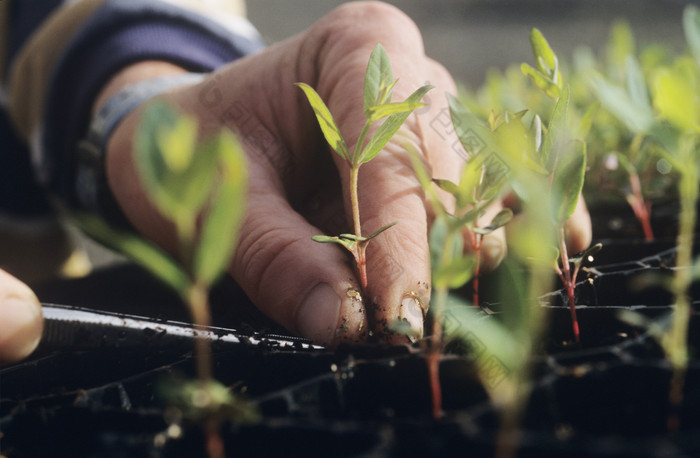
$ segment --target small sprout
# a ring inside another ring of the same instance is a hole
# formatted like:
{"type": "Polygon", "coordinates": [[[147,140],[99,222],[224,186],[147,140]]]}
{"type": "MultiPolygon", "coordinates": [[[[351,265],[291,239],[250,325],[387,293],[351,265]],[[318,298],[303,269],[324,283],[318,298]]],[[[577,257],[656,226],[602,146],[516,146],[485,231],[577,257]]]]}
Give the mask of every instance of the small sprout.
{"type": "Polygon", "coordinates": [[[336,243],[341,245],[353,255],[359,273],[362,289],[366,290],[368,283],[366,269],[366,249],[370,240],[397,223],[392,223],[382,227],[367,237],[362,237],[359,207],[357,192],[359,168],[376,157],[401,127],[412,111],[424,105],[420,100],[433,87],[428,85],[420,87],[403,102],[391,102],[393,90],[398,80],[394,79],[388,55],[381,45],[377,45],[371,54],[365,76],[363,92],[364,112],[366,120],[354,149],[350,151],[330,111],[318,93],[306,83],[297,83],[306,96],[314,112],[324,137],[333,150],[350,165],[350,192],[354,234],[343,234],[333,237],[323,235],[312,237],[315,241],[323,243],[336,243]],[[366,137],[372,125],[383,118],[386,118],[371,138],[366,141],[366,137]]]}

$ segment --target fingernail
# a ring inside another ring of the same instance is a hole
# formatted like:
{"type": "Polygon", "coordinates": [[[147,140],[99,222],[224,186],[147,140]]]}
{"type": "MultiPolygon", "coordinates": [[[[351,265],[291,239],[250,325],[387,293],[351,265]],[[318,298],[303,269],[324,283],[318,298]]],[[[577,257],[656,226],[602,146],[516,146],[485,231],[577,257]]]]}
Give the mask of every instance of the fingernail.
{"type": "Polygon", "coordinates": [[[313,288],[303,300],[297,312],[296,321],[297,330],[303,336],[311,339],[315,342],[326,345],[330,343],[337,327],[340,312],[341,300],[330,285],[322,283],[313,288]]]}
{"type": "Polygon", "coordinates": [[[407,321],[418,339],[423,337],[423,312],[418,299],[411,297],[407,297],[402,300],[399,312],[399,318],[407,321]]]}
{"type": "Polygon", "coordinates": [[[0,363],[11,363],[19,361],[30,355],[37,347],[41,338],[43,323],[40,306],[37,302],[27,299],[10,297],[0,301],[0,346],[0,363]]]}

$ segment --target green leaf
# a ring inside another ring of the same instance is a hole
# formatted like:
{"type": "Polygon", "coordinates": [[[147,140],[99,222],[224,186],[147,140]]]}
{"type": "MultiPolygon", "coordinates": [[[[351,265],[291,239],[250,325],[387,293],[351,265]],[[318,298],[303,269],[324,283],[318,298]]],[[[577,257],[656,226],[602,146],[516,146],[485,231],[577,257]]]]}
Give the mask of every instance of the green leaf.
{"type": "Polygon", "coordinates": [[[694,5],[687,5],[683,12],[683,28],[687,44],[696,61],[700,64],[700,8],[694,5]]]}
{"type": "Polygon", "coordinates": [[[598,243],[591,246],[585,250],[581,252],[569,257],[569,262],[575,265],[579,265],[585,261],[589,260],[591,258],[596,254],[601,251],[603,247],[602,243],[598,243]]]}
{"type": "MultiPolygon", "coordinates": [[[[378,155],[403,124],[412,111],[411,111],[391,115],[387,118],[369,141],[363,150],[358,161],[360,163],[364,163],[368,162],[378,155]]],[[[405,102],[414,103],[419,102],[422,98],[433,86],[426,85],[419,88],[407,98],[405,102]]]]}
{"type": "Polygon", "coordinates": [[[468,155],[473,156],[479,153],[484,148],[491,148],[496,144],[493,134],[489,128],[483,123],[463,104],[454,96],[447,94],[448,101],[452,123],[456,134],[460,142],[468,155]]]}
{"type": "MultiPolygon", "coordinates": [[[[453,230],[445,217],[435,218],[429,234],[429,244],[431,260],[431,268],[432,272],[436,272],[444,263],[444,259],[450,260],[462,256],[463,244],[461,233],[453,230]]],[[[433,287],[438,287],[434,282],[433,287]]]]}
{"type": "MultiPolygon", "coordinates": [[[[209,150],[211,154],[219,158],[219,168],[218,185],[203,224],[195,258],[195,277],[198,283],[207,287],[211,285],[226,271],[236,245],[240,228],[244,219],[247,188],[247,167],[244,150],[236,137],[227,131],[222,131],[217,138],[206,144],[202,149],[209,150]]],[[[199,154],[206,153],[202,150],[199,154]]]]}
{"type": "Polygon", "coordinates": [[[366,71],[365,75],[363,95],[365,116],[369,119],[371,117],[370,110],[372,108],[390,101],[393,87],[395,83],[392,70],[391,64],[385,49],[378,43],[371,54],[366,71]]]}
{"type": "Polygon", "coordinates": [[[611,28],[610,33],[606,47],[606,54],[607,62],[612,71],[617,71],[618,75],[621,76],[621,72],[624,67],[625,61],[629,56],[635,55],[635,41],[633,32],[628,22],[619,20],[614,22],[611,28]]]}
{"type": "Polygon", "coordinates": [[[554,52],[541,32],[536,28],[532,28],[530,35],[530,41],[533,49],[534,55],[538,70],[549,78],[554,84],[560,88],[562,87],[562,83],[558,65],[558,60],[554,52]]]}
{"type": "Polygon", "coordinates": [[[175,173],[181,173],[188,168],[192,160],[197,140],[198,128],[198,123],[193,119],[188,116],[180,115],[171,128],[161,129],[155,132],[156,140],[166,165],[169,170],[175,173]]]}
{"type": "Polygon", "coordinates": [[[440,179],[434,178],[432,181],[441,189],[451,194],[456,197],[458,197],[460,193],[460,189],[459,189],[458,185],[449,180],[444,179],[440,179]]]}
{"type": "Polygon", "coordinates": [[[416,102],[399,102],[395,103],[391,103],[370,107],[367,114],[369,122],[373,122],[385,117],[395,114],[400,114],[406,112],[410,112],[425,105],[424,103],[416,102]]]}
{"type": "Polygon", "coordinates": [[[196,121],[184,115],[180,115],[167,105],[161,102],[156,102],[147,106],[134,141],[136,164],[140,179],[150,199],[162,215],[175,223],[179,231],[190,231],[182,225],[191,226],[193,222],[210,193],[210,188],[201,184],[211,182],[215,169],[216,157],[208,152],[195,152],[195,148],[198,126],[196,121]]]}
{"type": "Polygon", "coordinates": [[[562,223],[570,218],[575,209],[583,186],[586,164],[586,152],[584,143],[577,141],[573,141],[568,144],[571,146],[559,160],[559,164],[554,172],[552,184],[552,216],[557,223],[562,223]]]}
{"type": "Polygon", "coordinates": [[[586,138],[589,134],[593,125],[594,121],[596,117],[599,113],[600,106],[600,102],[596,101],[596,102],[590,104],[586,110],[582,118],[577,134],[578,138],[586,138]]]}
{"type": "Polygon", "coordinates": [[[312,237],[312,241],[313,240],[320,243],[333,243],[341,245],[344,247],[354,255],[356,251],[357,244],[357,240],[353,240],[343,237],[333,236],[317,235],[312,237]]]}
{"type": "Polygon", "coordinates": [[[179,204],[164,188],[163,180],[169,170],[161,152],[157,137],[157,132],[169,131],[174,127],[177,121],[177,113],[166,103],[157,100],[147,104],[134,137],[133,146],[137,172],[149,198],[160,212],[167,218],[171,219],[179,204]]]}
{"type": "Polygon", "coordinates": [[[541,164],[545,166],[547,170],[551,172],[557,161],[559,152],[558,149],[562,148],[562,143],[567,141],[566,136],[568,135],[567,128],[567,118],[570,95],[570,89],[568,84],[561,93],[553,110],[544,141],[540,152],[541,164]]]}
{"type": "Polygon", "coordinates": [[[523,63],[521,66],[521,70],[524,75],[530,78],[532,82],[546,94],[553,99],[558,99],[560,92],[560,88],[551,78],[532,67],[528,63],[523,63]]]}
{"type": "Polygon", "coordinates": [[[663,68],[657,71],[653,78],[654,105],[659,112],[660,116],[668,121],[683,132],[698,132],[700,125],[700,111],[697,100],[698,96],[697,86],[697,64],[693,61],[679,59],[672,68],[663,68]]]}
{"type": "Polygon", "coordinates": [[[600,75],[596,75],[591,78],[591,84],[596,95],[602,106],[627,127],[631,131],[635,133],[645,132],[653,125],[653,114],[651,110],[639,105],[634,102],[623,88],[609,82],[600,75]]]}
{"type": "Polygon", "coordinates": [[[648,113],[651,113],[651,105],[644,76],[637,60],[632,56],[628,56],[626,60],[626,81],[627,91],[633,104],[648,113]]]}
{"type": "Polygon", "coordinates": [[[349,151],[338,127],[331,113],[317,92],[307,84],[303,83],[296,83],[304,92],[315,114],[320,127],[326,140],[335,152],[348,162],[352,161],[349,151]]]}
{"type": "Polygon", "coordinates": [[[180,297],[185,298],[192,284],[191,280],[174,259],[153,244],[136,235],[128,232],[115,229],[100,218],[86,213],[76,213],[75,221],[79,228],[89,236],[106,246],[132,259],[137,263],[145,268],[156,277],[175,291],[180,297]]]}
{"type": "Polygon", "coordinates": [[[397,222],[393,222],[389,224],[382,227],[374,232],[370,235],[366,237],[365,236],[365,241],[368,241],[376,237],[382,233],[383,232],[397,224],[397,222]]]}
{"type": "Polygon", "coordinates": [[[481,228],[472,228],[473,232],[483,235],[488,234],[508,224],[512,220],[513,216],[512,210],[506,208],[500,211],[491,221],[488,226],[481,228]]]}
{"type": "Polygon", "coordinates": [[[433,284],[435,288],[447,287],[453,289],[461,288],[473,277],[476,264],[476,259],[472,256],[461,256],[454,259],[448,264],[439,266],[433,273],[433,284]]]}

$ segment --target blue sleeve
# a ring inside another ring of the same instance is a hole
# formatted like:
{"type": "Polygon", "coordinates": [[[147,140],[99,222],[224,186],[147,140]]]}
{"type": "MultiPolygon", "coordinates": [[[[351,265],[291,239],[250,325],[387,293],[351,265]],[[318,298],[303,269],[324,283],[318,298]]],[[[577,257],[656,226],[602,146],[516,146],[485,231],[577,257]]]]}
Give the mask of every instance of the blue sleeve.
{"type": "Polygon", "coordinates": [[[211,20],[187,10],[154,0],[108,0],[82,27],[59,61],[49,87],[47,108],[44,119],[43,152],[44,165],[49,172],[49,187],[61,195],[70,195],[74,179],[73,166],[75,145],[84,133],[88,124],[91,105],[99,90],[114,73],[125,66],[143,60],[161,60],[170,62],[195,72],[210,71],[241,57],[258,51],[264,47],[258,35],[248,36],[236,33],[211,20]]]}

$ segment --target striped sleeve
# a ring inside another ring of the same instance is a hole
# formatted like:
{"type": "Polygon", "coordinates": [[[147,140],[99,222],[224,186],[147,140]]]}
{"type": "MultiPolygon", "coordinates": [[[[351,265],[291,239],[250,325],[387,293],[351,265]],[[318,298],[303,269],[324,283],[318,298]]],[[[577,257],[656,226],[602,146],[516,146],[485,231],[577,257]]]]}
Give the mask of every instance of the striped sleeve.
{"type": "MultiPolygon", "coordinates": [[[[239,15],[243,12],[239,2],[227,0],[205,2],[189,0],[84,0],[79,2],[71,1],[53,8],[42,20],[34,19],[40,26],[17,48],[8,37],[0,46],[7,62],[2,70],[6,109],[19,138],[30,145],[36,173],[42,184],[63,195],[68,192],[74,179],[72,169],[75,146],[86,130],[93,101],[101,88],[114,74],[127,65],[146,60],[160,60],[173,63],[191,71],[206,72],[263,48],[262,40],[252,26],[239,15]]],[[[13,27],[9,37],[21,36],[13,27]]],[[[16,14],[14,8],[10,7],[9,15],[16,14]]],[[[56,0],[43,0],[48,4],[56,0]]]]}

